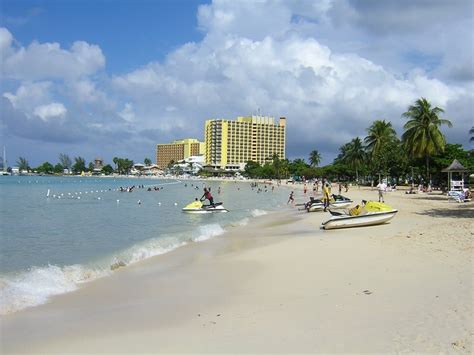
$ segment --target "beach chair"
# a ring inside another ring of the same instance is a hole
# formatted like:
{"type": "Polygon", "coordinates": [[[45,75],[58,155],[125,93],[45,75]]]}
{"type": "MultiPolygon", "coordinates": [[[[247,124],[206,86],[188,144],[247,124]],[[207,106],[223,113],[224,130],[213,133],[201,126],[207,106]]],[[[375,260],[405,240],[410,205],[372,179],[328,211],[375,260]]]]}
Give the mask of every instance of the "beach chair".
{"type": "Polygon", "coordinates": [[[459,203],[465,201],[465,195],[463,191],[456,191],[452,190],[447,193],[448,201],[454,201],[459,203]]]}

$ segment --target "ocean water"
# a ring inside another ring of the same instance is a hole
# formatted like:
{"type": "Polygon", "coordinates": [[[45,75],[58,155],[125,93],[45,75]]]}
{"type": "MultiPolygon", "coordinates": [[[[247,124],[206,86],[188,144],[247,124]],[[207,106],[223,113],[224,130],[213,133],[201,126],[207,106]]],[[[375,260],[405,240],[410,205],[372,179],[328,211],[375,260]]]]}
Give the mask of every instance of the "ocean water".
{"type": "Polygon", "coordinates": [[[129,265],[154,256],[169,252],[183,245],[221,236],[231,226],[247,224],[248,220],[286,205],[288,190],[283,188],[265,191],[264,185],[260,184],[261,192],[251,188],[249,183],[188,180],[184,181],[175,180],[74,177],[1,176],[0,181],[0,314],[6,314],[47,302],[52,295],[74,291],[79,284],[110,275],[115,268],[129,265]],[[182,213],[180,209],[202,195],[203,185],[210,186],[215,202],[223,202],[229,213],[195,215],[182,213]],[[132,192],[121,192],[119,187],[125,187],[136,185],[132,192]]]}

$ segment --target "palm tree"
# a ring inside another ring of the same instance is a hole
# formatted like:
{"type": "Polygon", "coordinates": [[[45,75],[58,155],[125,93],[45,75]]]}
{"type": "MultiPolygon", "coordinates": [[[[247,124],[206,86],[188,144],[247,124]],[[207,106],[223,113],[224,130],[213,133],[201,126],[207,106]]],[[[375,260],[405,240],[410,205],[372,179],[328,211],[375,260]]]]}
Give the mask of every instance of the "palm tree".
{"type": "Polygon", "coordinates": [[[19,157],[16,163],[17,163],[18,167],[20,172],[24,171],[28,171],[29,169],[29,164],[26,158],[22,157],[19,157]]]}
{"type": "Polygon", "coordinates": [[[387,122],[384,120],[376,120],[367,130],[368,134],[364,141],[367,151],[372,155],[380,154],[384,146],[388,143],[392,141],[396,138],[396,133],[392,126],[391,122],[387,122]]]}
{"type": "Polygon", "coordinates": [[[403,143],[408,153],[417,158],[425,157],[426,161],[426,176],[429,180],[429,157],[431,155],[443,152],[446,144],[445,138],[439,128],[440,125],[445,124],[449,127],[452,127],[452,123],[448,120],[439,118],[439,114],[444,112],[443,108],[436,107],[432,108],[430,103],[424,98],[419,98],[414,105],[409,106],[407,111],[401,115],[409,120],[404,126],[405,131],[402,136],[403,143]]]}
{"type": "Polygon", "coordinates": [[[393,144],[396,140],[396,133],[392,126],[391,122],[387,122],[384,120],[376,120],[367,130],[368,134],[365,138],[364,141],[366,145],[366,150],[370,157],[371,166],[372,166],[375,172],[386,172],[388,168],[388,162],[390,159],[390,155],[393,154],[393,144]]]}
{"type": "Polygon", "coordinates": [[[317,151],[319,150],[314,150],[310,152],[310,158],[309,156],[310,165],[313,167],[317,167],[318,165],[321,161],[321,154],[317,151]]]}
{"type": "Polygon", "coordinates": [[[114,165],[115,163],[115,169],[117,172],[118,168],[119,157],[118,159],[118,157],[114,157],[113,160],[114,165]]]}
{"type": "Polygon", "coordinates": [[[151,159],[147,158],[145,158],[144,161],[144,163],[146,166],[150,166],[152,162],[151,159]]]}
{"type": "Polygon", "coordinates": [[[70,170],[71,166],[72,166],[72,162],[70,157],[66,154],[62,153],[60,153],[59,158],[59,160],[62,166],[66,169],[70,170]]]}
{"type": "Polygon", "coordinates": [[[358,137],[353,139],[350,143],[345,144],[341,149],[343,154],[342,158],[342,162],[348,165],[356,171],[356,176],[357,184],[359,180],[358,177],[358,171],[366,159],[366,155],[364,147],[361,139],[358,137]]]}

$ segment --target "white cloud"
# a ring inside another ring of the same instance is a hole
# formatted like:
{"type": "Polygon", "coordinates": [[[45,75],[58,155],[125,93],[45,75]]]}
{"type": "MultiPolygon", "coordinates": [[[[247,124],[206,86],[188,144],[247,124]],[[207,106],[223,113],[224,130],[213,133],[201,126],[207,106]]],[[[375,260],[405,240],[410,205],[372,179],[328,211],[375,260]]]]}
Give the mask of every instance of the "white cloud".
{"type": "MultiPolygon", "coordinates": [[[[467,123],[472,121],[472,44],[462,42],[460,34],[472,20],[460,14],[458,9],[442,13],[445,6],[440,2],[434,2],[430,9],[419,10],[420,5],[404,7],[392,2],[378,2],[371,13],[366,3],[341,0],[307,1],[241,1],[219,0],[199,7],[198,23],[205,36],[201,42],[185,44],[167,55],[164,61],[146,63],[127,73],[106,78],[94,75],[106,65],[100,47],[77,41],[69,50],[61,49],[58,43],[34,43],[25,48],[12,47],[14,41],[8,31],[0,31],[0,45],[10,50],[6,69],[7,77],[23,80],[16,91],[4,93],[15,108],[29,115],[53,102],[65,102],[60,95],[67,96],[67,120],[59,121],[101,144],[106,140],[112,145],[128,141],[129,157],[142,159],[142,149],[137,157],[133,154],[144,146],[136,143],[147,138],[151,147],[160,142],[191,136],[203,139],[204,120],[211,118],[228,118],[258,112],[288,118],[288,155],[304,157],[313,149],[321,151],[325,164],[333,160],[339,147],[356,136],[365,137],[367,127],[376,119],[390,120],[400,135],[404,121],[400,116],[417,98],[424,97],[446,110],[446,116],[461,127],[448,132],[450,141],[462,143],[461,133],[468,130],[467,123]],[[438,24],[425,23],[422,32],[412,14],[417,11],[428,19],[437,18],[438,24]],[[401,20],[392,15],[398,11],[408,15],[401,20]],[[61,80],[37,82],[42,78],[53,78],[61,80]],[[454,24],[453,17],[458,19],[463,26],[454,24]]],[[[61,109],[43,111],[41,115],[51,123],[61,116],[61,109]]]]}
{"type": "Polygon", "coordinates": [[[64,106],[63,104],[54,102],[47,105],[42,105],[35,108],[34,113],[35,115],[39,117],[44,121],[48,121],[52,119],[62,119],[66,116],[67,110],[64,106]]]}
{"type": "Polygon", "coordinates": [[[129,122],[133,122],[135,118],[135,114],[133,109],[133,105],[130,103],[126,103],[125,106],[122,111],[118,113],[120,117],[122,117],[125,121],[129,122]]]}
{"type": "Polygon", "coordinates": [[[13,38],[12,34],[5,28],[0,28],[0,55],[2,56],[2,60],[4,60],[4,56],[5,58],[9,53],[13,38]]]}
{"type": "Polygon", "coordinates": [[[45,81],[43,82],[23,82],[17,89],[15,93],[11,93],[9,92],[3,93],[3,96],[9,99],[15,109],[21,110],[27,114],[32,114],[34,109],[38,106],[46,102],[50,102],[52,98],[51,90],[53,85],[51,82],[45,81]]]}
{"type": "Polygon", "coordinates": [[[33,42],[27,47],[12,47],[12,40],[8,41],[8,37],[9,31],[3,28],[0,36],[2,47],[6,54],[3,56],[2,73],[7,78],[19,80],[34,80],[55,79],[76,78],[93,74],[105,66],[105,59],[100,48],[96,45],[91,45],[85,42],[81,41],[74,42],[69,50],[62,49],[58,43],[43,43],[33,42]]]}

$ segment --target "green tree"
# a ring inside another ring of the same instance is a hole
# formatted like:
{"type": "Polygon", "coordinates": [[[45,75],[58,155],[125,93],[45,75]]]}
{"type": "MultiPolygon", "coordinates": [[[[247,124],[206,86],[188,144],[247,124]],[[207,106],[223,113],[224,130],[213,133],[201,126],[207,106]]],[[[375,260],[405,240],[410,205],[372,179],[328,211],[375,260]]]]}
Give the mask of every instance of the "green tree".
{"type": "Polygon", "coordinates": [[[114,157],[113,160],[114,165],[115,163],[115,170],[118,171],[118,163],[119,159],[118,157],[114,157]]]}
{"type": "Polygon", "coordinates": [[[294,177],[297,179],[303,178],[301,177],[304,176],[304,172],[309,166],[305,161],[304,159],[298,158],[290,162],[288,167],[289,169],[289,173],[294,177]]]}
{"type": "Polygon", "coordinates": [[[54,167],[51,163],[47,162],[44,162],[43,164],[36,168],[36,171],[40,173],[48,174],[52,174],[54,171],[54,167]]]}
{"type": "Polygon", "coordinates": [[[381,152],[381,151],[387,143],[392,142],[396,137],[396,133],[392,126],[391,122],[387,122],[384,120],[376,120],[367,130],[368,134],[365,138],[364,141],[367,151],[372,155],[381,152]]]}
{"type": "Polygon", "coordinates": [[[404,125],[405,131],[402,136],[402,140],[407,152],[414,157],[424,157],[426,164],[426,178],[429,179],[429,159],[431,155],[439,154],[443,152],[446,144],[445,138],[439,128],[441,125],[445,124],[449,127],[452,127],[452,123],[449,120],[440,118],[439,114],[444,113],[444,109],[437,107],[432,108],[431,104],[425,98],[421,98],[416,101],[414,105],[410,105],[407,111],[401,115],[409,120],[404,125]]]}
{"type": "Polygon", "coordinates": [[[72,165],[72,162],[70,158],[67,154],[61,153],[59,155],[59,161],[63,168],[66,169],[70,170],[72,165]]]}
{"type": "Polygon", "coordinates": [[[274,153],[272,157],[272,162],[274,177],[278,179],[282,179],[281,178],[284,174],[284,165],[285,165],[284,161],[280,159],[278,154],[274,153]]]}
{"type": "Polygon", "coordinates": [[[342,152],[341,161],[346,164],[355,170],[356,174],[356,181],[359,182],[359,177],[358,172],[363,165],[366,160],[365,148],[360,138],[356,136],[352,141],[341,147],[341,154],[342,152]]]}
{"type": "Polygon", "coordinates": [[[57,163],[54,167],[54,173],[58,174],[62,174],[63,173],[65,168],[64,167],[61,163],[57,163]]]}
{"type": "Polygon", "coordinates": [[[144,159],[144,163],[146,166],[150,166],[152,163],[151,159],[147,158],[144,159]]]}
{"type": "Polygon", "coordinates": [[[111,175],[114,171],[113,167],[109,164],[106,165],[102,167],[102,172],[106,175],[111,175]]]}
{"type": "Polygon", "coordinates": [[[309,157],[310,165],[313,167],[317,167],[321,161],[321,156],[318,150],[312,150],[309,157]]]}
{"type": "Polygon", "coordinates": [[[72,167],[72,169],[75,174],[79,174],[85,171],[86,171],[86,164],[85,159],[79,156],[74,158],[75,162],[72,167]]]}
{"type": "Polygon", "coordinates": [[[126,158],[118,158],[117,161],[117,169],[120,174],[128,174],[133,166],[133,161],[126,158]]]}
{"type": "Polygon", "coordinates": [[[387,173],[389,166],[388,162],[393,158],[393,148],[397,139],[395,130],[393,128],[391,123],[384,120],[376,120],[367,130],[368,134],[364,140],[366,150],[370,158],[370,164],[373,173],[381,173],[379,172],[387,173]]]}
{"type": "Polygon", "coordinates": [[[251,161],[247,161],[244,171],[245,171],[245,175],[251,178],[257,178],[261,176],[261,172],[262,173],[260,164],[257,162],[251,161]]]}
{"type": "Polygon", "coordinates": [[[16,163],[17,163],[18,167],[20,171],[30,171],[29,164],[26,158],[22,157],[19,157],[16,163]]]}

